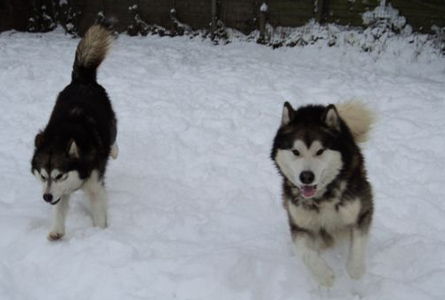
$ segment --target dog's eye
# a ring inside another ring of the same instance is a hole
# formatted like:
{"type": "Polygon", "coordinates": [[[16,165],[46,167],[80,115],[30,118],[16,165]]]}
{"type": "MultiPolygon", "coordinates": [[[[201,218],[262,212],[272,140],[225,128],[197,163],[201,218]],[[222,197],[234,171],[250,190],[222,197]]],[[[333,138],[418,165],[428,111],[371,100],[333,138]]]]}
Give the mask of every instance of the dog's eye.
{"type": "Polygon", "coordinates": [[[60,173],[62,174],[57,175],[55,178],[55,180],[59,180],[62,179],[62,178],[64,174],[60,173]]]}
{"type": "Polygon", "coordinates": [[[42,180],[45,181],[46,181],[47,178],[45,177],[47,176],[43,176],[45,175],[40,174],[42,180]]]}
{"type": "Polygon", "coordinates": [[[293,151],[292,149],[293,154],[296,156],[300,156],[300,152],[298,150],[294,149],[293,151]]]}
{"type": "Polygon", "coordinates": [[[321,149],[316,152],[316,156],[320,156],[321,155],[324,153],[325,149],[321,149]]]}

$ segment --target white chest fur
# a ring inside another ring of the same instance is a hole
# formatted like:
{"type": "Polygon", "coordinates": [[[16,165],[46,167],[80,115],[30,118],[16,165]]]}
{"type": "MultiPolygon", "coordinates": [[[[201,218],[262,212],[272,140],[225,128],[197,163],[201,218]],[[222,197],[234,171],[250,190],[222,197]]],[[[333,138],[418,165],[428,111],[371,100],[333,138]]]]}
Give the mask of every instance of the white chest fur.
{"type": "Polygon", "coordinates": [[[356,200],[349,201],[342,205],[338,205],[338,208],[335,208],[339,201],[321,202],[317,209],[304,208],[301,204],[299,207],[289,202],[289,212],[295,224],[301,228],[313,231],[318,231],[322,228],[328,232],[332,232],[343,229],[343,228],[356,222],[360,212],[361,206],[359,199],[354,199],[356,200]]]}

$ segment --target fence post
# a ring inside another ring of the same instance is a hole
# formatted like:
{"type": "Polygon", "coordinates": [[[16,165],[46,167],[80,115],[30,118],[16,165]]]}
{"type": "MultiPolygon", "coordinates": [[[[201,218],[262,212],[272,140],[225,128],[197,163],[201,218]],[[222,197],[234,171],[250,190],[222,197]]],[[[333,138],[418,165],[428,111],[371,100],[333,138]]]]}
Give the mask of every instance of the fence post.
{"type": "Polygon", "coordinates": [[[211,0],[211,38],[212,40],[215,38],[215,34],[217,27],[217,0],[211,0]]]}
{"type": "Polygon", "coordinates": [[[259,24],[260,36],[257,42],[262,44],[266,43],[266,15],[268,11],[268,7],[266,3],[263,3],[260,8],[259,24]]]}
{"type": "Polygon", "coordinates": [[[329,0],[319,0],[316,2],[317,8],[316,6],[315,18],[318,23],[321,24],[325,21],[325,15],[327,12],[329,4],[329,0]]]}
{"type": "Polygon", "coordinates": [[[171,1],[171,5],[170,12],[169,10],[171,24],[170,25],[170,30],[176,34],[177,30],[177,23],[175,22],[177,19],[176,2],[177,1],[173,0],[171,1]]]}

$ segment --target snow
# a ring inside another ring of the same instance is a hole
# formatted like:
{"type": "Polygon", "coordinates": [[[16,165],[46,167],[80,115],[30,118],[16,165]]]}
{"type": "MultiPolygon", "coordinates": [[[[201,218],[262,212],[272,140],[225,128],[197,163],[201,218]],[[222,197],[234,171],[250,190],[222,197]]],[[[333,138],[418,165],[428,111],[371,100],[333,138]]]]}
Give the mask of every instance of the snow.
{"type": "Polygon", "coordinates": [[[376,7],[373,11],[368,11],[362,14],[363,24],[367,25],[371,23],[374,23],[380,20],[386,20],[396,28],[400,29],[403,28],[406,23],[405,17],[399,15],[399,11],[391,6],[391,4],[386,5],[386,0],[381,0],[380,5],[376,7]]]}
{"type": "Polygon", "coordinates": [[[3,112],[0,121],[0,235],[0,299],[214,299],[260,300],[309,299],[441,299],[445,293],[445,200],[445,118],[445,58],[413,52],[409,49],[383,52],[377,57],[353,47],[314,46],[275,49],[247,42],[233,42],[223,47],[199,39],[120,36],[100,70],[98,78],[110,95],[119,119],[120,156],[109,164],[106,182],[109,198],[109,227],[104,230],[93,227],[85,195],[78,191],[72,198],[66,237],[60,242],[51,243],[45,239],[50,227],[51,207],[42,201],[40,183],[29,173],[34,136],[47,122],[57,94],[69,81],[77,39],[66,36],[59,30],[45,34],[5,32],[0,35],[0,89],[3,112]],[[310,103],[330,103],[349,98],[363,99],[380,115],[370,140],[364,147],[370,179],[374,187],[376,209],[367,258],[367,272],[361,281],[350,280],[345,271],[346,245],[324,254],[337,275],[333,289],[322,289],[316,285],[299,259],[294,256],[285,213],[280,201],[280,179],[269,157],[272,140],[280,122],[282,103],[287,100],[295,106],[310,103]]]}
{"type": "Polygon", "coordinates": [[[268,10],[268,5],[264,2],[263,2],[260,8],[260,11],[263,12],[267,12],[268,10]]]}

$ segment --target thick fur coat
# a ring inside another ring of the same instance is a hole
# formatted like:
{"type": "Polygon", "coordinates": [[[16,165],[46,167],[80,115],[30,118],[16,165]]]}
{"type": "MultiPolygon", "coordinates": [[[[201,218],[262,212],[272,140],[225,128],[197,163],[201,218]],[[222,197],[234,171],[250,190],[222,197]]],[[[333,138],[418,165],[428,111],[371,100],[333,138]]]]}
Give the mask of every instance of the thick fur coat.
{"type": "Polygon", "coordinates": [[[358,144],[367,140],[369,131],[374,120],[374,114],[360,102],[354,101],[333,106],[310,105],[294,110],[289,103],[285,103],[283,111],[282,122],[274,140],[271,156],[283,178],[283,203],[287,212],[292,238],[303,261],[316,280],[322,285],[331,286],[334,281],[334,273],[321,256],[320,251],[325,248],[333,246],[338,237],[346,234],[350,236],[350,251],[346,269],[353,279],[361,278],[365,271],[365,253],[373,212],[373,198],[371,186],[367,179],[364,159],[358,144]]]}
{"type": "Polygon", "coordinates": [[[111,32],[105,25],[94,25],[87,32],[78,45],[73,66],[71,83],[62,90],[58,96],[48,123],[43,131],[39,132],[35,138],[35,149],[32,161],[32,172],[43,184],[43,199],[54,206],[53,227],[48,238],[55,241],[65,234],[65,218],[67,213],[69,196],[73,191],[83,188],[91,198],[93,225],[104,227],[107,225],[106,198],[104,187],[104,177],[109,156],[117,157],[116,137],[117,133],[117,121],[108,96],[105,90],[96,80],[97,69],[105,58],[107,54],[113,39],[111,32]]]}

